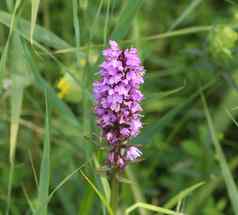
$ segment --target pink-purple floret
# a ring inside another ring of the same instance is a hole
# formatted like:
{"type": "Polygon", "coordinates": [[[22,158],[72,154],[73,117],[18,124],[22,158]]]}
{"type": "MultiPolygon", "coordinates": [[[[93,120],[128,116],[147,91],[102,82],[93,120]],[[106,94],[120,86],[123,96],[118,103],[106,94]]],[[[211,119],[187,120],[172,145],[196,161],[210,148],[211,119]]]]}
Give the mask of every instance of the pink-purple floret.
{"type": "Polygon", "coordinates": [[[115,165],[121,168],[125,166],[125,162],[134,160],[141,156],[140,150],[136,147],[127,147],[122,156],[116,147],[121,145],[124,142],[138,135],[139,132],[142,127],[141,118],[141,114],[142,109],[139,103],[143,100],[143,96],[139,88],[144,81],[143,77],[144,73],[144,68],[141,64],[141,61],[135,48],[121,50],[115,41],[109,41],[110,47],[103,51],[104,61],[100,67],[100,73],[101,79],[95,82],[93,88],[96,104],[95,110],[98,124],[102,129],[102,135],[112,147],[112,149],[108,156],[108,160],[111,165],[115,165]]]}

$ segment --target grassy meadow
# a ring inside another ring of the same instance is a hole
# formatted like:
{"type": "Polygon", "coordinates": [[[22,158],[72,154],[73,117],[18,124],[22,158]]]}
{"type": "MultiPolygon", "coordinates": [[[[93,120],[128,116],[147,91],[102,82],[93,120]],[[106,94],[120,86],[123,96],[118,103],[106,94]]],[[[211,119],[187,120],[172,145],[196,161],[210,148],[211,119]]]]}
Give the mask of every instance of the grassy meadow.
{"type": "Polygon", "coordinates": [[[125,215],[150,215],[155,214],[186,215],[238,215],[238,145],[237,141],[238,107],[238,0],[46,0],[0,0],[0,215],[125,215]],[[137,47],[145,69],[145,81],[141,89],[145,98],[142,103],[143,111],[143,128],[138,136],[131,140],[131,144],[141,144],[143,153],[143,161],[128,165],[119,180],[118,208],[115,212],[111,204],[111,180],[104,166],[107,152],[96,121],[92,91],[92,83],[99,78],[99,65],[103,62],[102,50],[107,47],[110,39],[117,41],[123,48],[137,47]]]}

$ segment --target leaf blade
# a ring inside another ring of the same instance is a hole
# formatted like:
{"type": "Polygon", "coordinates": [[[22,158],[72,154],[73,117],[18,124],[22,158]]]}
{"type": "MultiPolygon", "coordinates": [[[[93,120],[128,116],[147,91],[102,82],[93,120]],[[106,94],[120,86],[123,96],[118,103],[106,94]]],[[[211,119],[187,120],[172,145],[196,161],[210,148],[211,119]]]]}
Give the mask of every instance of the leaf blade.
{"type": "MultiPolygon", "coordinates": [[[[60,38],[58,36],[42,27],[36,24],[34,30],[35,31],[34,36],[35,34],[34,39],[38,42],[40,42],[50,47],[57,49],[62,49],[73,48],[67,42],[60,38]]],[[[30,36],[30,30],[31,26],[29,22],[24,19],[18,17],[17,21],[17,25],[14,28],[14,30],[18,32],[22,37],[29,41],[30,39],[29,34],[30,36]]],[[[10,28],[11,24],[11,18],[10,14],[0,10],[0,23],[10,28]]]]}
{"type": "Polygon", "coordinates": [[[38,199],[39,204],[35,214],[38,215],[47,215],[47,208],[49,195],[50,175],[50,124],[49,107],[49,103],[48,92],[46,88],[45,93],[45,109],[46,107],[45,116],[45,131],[44,144],[42,160],[41,162],[40,175],[38,199]]]}
{"type": "Polygon", "coordinates": [[[160,207],[145,203],[141,202],[138,202],[126,209],[126,215],[130,214],[133,211],[138,208],[143,208],[148,210],[169,215],[183,215],[180,213],[178,213],[168,209],[160,207]]]}
{"type": "Polygon", "coordinates": [[[217,137],[215,131],[215,130],[211,116],[207,106],[207,103],[204,96],[202,90],[201,92],[201,97],[203,105],[204,110],[206,117],[210,133],[211,133],[212,142],[213,142],[217,155],[218,159],[221,169],[224,179],[228,192],[233,209],[235,214],[238,215],[238,204],[237,206],[238,198],[238,191],[232,175],[229,168],[225,157],[217,137]]]}
{"type": "Polygon", "coordinates": [[[200,187],[206,183],[204,182],[198,182],[200,183],[196,183],[196,184],[191,186],[180,192],[174,197],[167,202],[164,206],[166,208],[170,209],[174,207],[177,203],[185,198],[192,192],[200,187]]]}
{"type": "Polygon", "coordinates": [[[185,18],[190,15],[197,6],[199,6],[200,2],[201,4],[203,0],[193,0],[195,1],[191,1],[191,2],[181,15],[175,20],[169,29],[170,32],[172,30],[182,23],[185,18]]]}
{"type": "Polygon", "coordinates": [[[40,0],[32,0],[31,18],[30,36],[30,41],[32,45],[33,43],[33,36],[36,23],[38,11],[39,10],[40,0]]]}
{"type": "Polygon", "coordinates": [[[120,14],[116,25],[111,37],[115,40],[120,40],[124,38],[128,32],[131,24],[133,20],[133,18],[136,14],[139,8],[142,6],[143,0],[128,0],[122,10],[120,14]]]}
{"type": "Polygon", "coordinates": [[[104,197],[93,183],[84,173],[81,169],[79,170],[81,174],[83,177],[91,187],[102,202],[104,204],[108,211],[110,215],[114,215],[114,213],[111,208],[105,197],[104,197]]]}

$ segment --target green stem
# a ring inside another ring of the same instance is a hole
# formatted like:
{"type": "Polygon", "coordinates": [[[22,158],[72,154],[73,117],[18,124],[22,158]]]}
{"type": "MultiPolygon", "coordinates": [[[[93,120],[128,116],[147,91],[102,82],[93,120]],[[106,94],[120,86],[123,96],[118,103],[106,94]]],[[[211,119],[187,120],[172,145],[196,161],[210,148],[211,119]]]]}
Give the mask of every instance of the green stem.
{"type": "Polygon", "coordinates": [[[10,165],[9,176],[8,187],[7,202],[6,215],[10,214],[11,197],[12,191],[12,184],[14,175],[14,171],[15,167],[14,160],[13,163],[12,161],[10,165]]]}
{"type": "Polygon", "coordinates": [[[112,210],[115,215],[117,215],[118,204],[119,190],[119,183],[116,177],[116,171],[115,171],[112,176],[111,185],[111,204],[112,210]]]}

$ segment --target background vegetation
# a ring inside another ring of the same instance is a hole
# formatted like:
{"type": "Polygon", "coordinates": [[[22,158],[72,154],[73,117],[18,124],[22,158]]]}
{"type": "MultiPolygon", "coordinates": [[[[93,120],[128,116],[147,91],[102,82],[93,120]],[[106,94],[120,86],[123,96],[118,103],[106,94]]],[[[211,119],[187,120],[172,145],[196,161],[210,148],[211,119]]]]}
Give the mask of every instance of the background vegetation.
{"type": "MultiPolygon", "coordinates": [[[[106,157],[103,149],[93,111],[93,99],[91,93],[92,83],[97,77],[98,66],[102,60],[101,51],[106,46],[109,39],[116,39],[122,47],[138,47],[146,69],[145,82],[142,90],[145,95],[144,106],[144,128],[139,136],[132,141],[143,145],[144,161],[129,167],[123,180],[120,198],[120,212],[124,215],[124,210],[137,202],[143,202],[175,210],[194,215],[223,215],[238,214],[238,195],[236,186],[238,166],[237,123],[235,119],[238,114],[237,108],[238,100],[238,68],[237,55],[238,3],[234,0],[179,0],[146,0],[41,0],[0,0],[0,7],[0,134],[0,214],[47,214],[67,214],[72,215],[107,214],[107,202],[110,192],[107,178],[101,168],[106,157]]],[[[148,210],[136,209],[131,214],[149,215],[155,213],[148,210]]]]}

